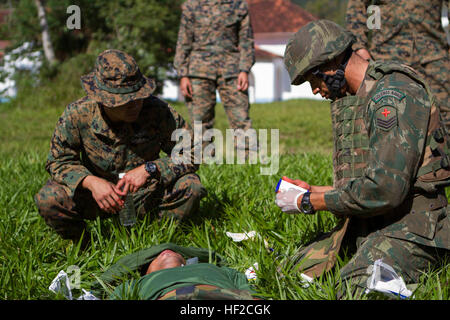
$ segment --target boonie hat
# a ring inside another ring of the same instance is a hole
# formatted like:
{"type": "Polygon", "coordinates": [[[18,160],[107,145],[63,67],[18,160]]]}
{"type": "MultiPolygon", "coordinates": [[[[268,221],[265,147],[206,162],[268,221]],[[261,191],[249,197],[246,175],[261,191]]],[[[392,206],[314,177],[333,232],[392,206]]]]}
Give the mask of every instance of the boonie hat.
{"type": "Polygon", "coordinates": [[[116,107],[127,103],[133,100],[148,98],[155,90],[155,82],[151,79],[142,75],[136,62],[133,57],[126,53],[115,49],[110,49],[101,53],[97,58],[94,71],[86,75],[81,77],[82,85],[88,96],[90,98],[108,107],[116,107]]]}

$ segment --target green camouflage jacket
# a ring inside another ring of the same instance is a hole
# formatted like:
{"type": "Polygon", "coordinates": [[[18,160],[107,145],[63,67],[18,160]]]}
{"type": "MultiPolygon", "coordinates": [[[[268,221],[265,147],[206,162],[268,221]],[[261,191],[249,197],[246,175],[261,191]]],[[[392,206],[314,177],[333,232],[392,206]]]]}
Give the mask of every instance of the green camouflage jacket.
{"type": "Polygon", "coordinates": [[[88,175],[96,175],[114,183],[117,182],[119,173],[128,171],[142,164],[146,161],[154,161],[161,174],[161,182],[165,187],[186,173],[196,172],[198,166],[193,163],[193,143],[191,151],[191,164],[174,164],[169,155],[177,142],[171,140],[172,132],[177,129],[191,130],[189,126],[179,114],[165,102],[153,96],[144,99],[143,107],[137,121],[133,123],[121,123],[113,124],[107,119],[98,103],[86,97],[80,99],[68,105],[59,120],[53,135],[46,165],[46,169],[55,181],[67,187],[68,195],[73,196],[80,182],[88,175]],[[160,158],[160,151],[164,152],[169,156],[160,158]]]}
{"type": "Polygon", "coordinates": [[[249,72],[255,61],[253,35],[246,0],[188,0],[183,5],[174,64],[179,77],[188,76],[215,79],[219,76],[226,78],[236,77],[240,71],[249,72]]]}
{"type": "MultiPolygon", "coordinates": [[[[332,115],[339,106],[340,101],[355,101],[362,106],[340,114],[341,119],[348,119],[349,126],[344,126],[335,136],[335,145],[344,144],[341,152],[348,148],[348,152],[341,153],[343,163],[350,161],[356,164],[342,173],[354,177],[346,180],[334,189],[325,193],[325,200],[328,210],[338,216],[364,220],[369,233],[378,230],[387,235],[400,238],[427,245],[450,249],[450,219],[446,211],[447,201],[443,187],[420,189],[417,176],[424,164],[427,139],[430,135],[429,130],[430,117],[438,112],[425,87],[411,78],[415,71],[404,65],[370,62],[365,79],[355,96],[348,96],[336,101],[332,107],[332,115]],[[393,71],[392,68],[402,68],[406,72],[393,71]],[[367,149],[357,157],[358,149],[367,149]],[[357,168],[358,163],[364,163],[363,167],[357,168]],[[358,127],[362,127],[366,133],[362,133],[358,127]],[[357,121],[364,121],[362,126],[357,121]],[[352,138],[346,139],[349,134],[352,138]]],[[[429,182],[430,187],[434,183],[444,185],[448,179],[448,168],[442,181],[429,182]]],[[[335,169],[341,170],[337,162],[335,169]]],[[[439,122],[437,118],[432,122],[439,122]]]]}
{"type": "Polygon", "coordinates": [[[411,66],[422,64],[443,58],[448,54],[448,43],[441,22],[441,12],[442,4],[449,1],[441,0],[349,0],[346,16],[347,29],[357,37],[357,42],[352,46],[355,51],[361,48],[366,48],[375,60],[401,60],[411,66]],[[366,13],[369,5],[377,5],[380,9],[380,29],[369,29],[367,25],[368,19],[373,20],[373,14],[366,13]]]}

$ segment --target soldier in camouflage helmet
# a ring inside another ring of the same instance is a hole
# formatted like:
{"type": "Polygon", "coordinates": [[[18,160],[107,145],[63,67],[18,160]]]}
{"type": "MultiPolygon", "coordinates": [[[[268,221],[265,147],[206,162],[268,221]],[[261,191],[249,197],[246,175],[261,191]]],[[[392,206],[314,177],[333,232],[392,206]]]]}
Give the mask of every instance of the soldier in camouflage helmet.
{"type": "Polygon", "coordinates": [[[448,76],[450,72],[449,45],[441,21],[441,6],[448,4],[448,0],[399,0],[395,1],[387,0],[349,0],[346,15],[346,28],[356,36],[356,40],[352,47],[359,54],[364,58],[384,61],[397,60],[414,68],[428,83],[435,97],[445,124],[450,130],[450,107],[449,102],[450,86],[448,76]],[[380,25],[378,29],[370,25],[370,18],[374,22],[374,13],[368,13],[367,8],[371,5],[376,5],[379,10],[380,25]]]}
{"type": "Polygon", "coordinates": [[[342,281],[352,285],[358,296],[367,287],[368,269],[378,258],[388,264],[409,283],[417,283],[422,272],[448,254],[450,247],[450,221],[444,187],[450,184],[449,140],[444,127],[440,121],[434,98],[425,81],[410,67],[396,63],[383,63],[365,60],[353,51],[354,36],[333,22],[325,20],[316,20],[304,26],[290,40],[285,51],[285,64],[294,86],[309,80],[313,93],[332,99],[331,109],[334,143],[333,161],[334,173],[334,186],[312,186],[301,180],[291,181],[309,191],[303,194],[293,189],[276,194],[276,203],[283,212],[313,214],[320,211],[328,210],[338,218],[338,226],[299,251],[291,261],[299,269],[306,274],[313,277],[331,269],[338,253],[345,245],[352,258],[341,270],[342,281]]]}
{"type": "MultiPolygon", "coordinates": [[[[246,0],[188,0],[183,4],[174,64],[180,79],[180,87],[186,101],[192,125],[194,121],[201,121],[203,132],[213,127],[216,101],[216,89],[219,93],[226,113],[228,117],[231,128],[245,131],[251,128],[251,121],[249,117],[248,74],[255,61],[253,35],[246,0]]],[[[204,146],[210,143],[205,141],[204,146]]]]}
{"type": "MultiPolygon", "coordinates": [[[[67,106],[58,122],[52,138],[46,168],[51,177],[35,197],[35,201],[41,215],[47,224],[65,239],[79,240],[86,227],[85,220],[108,217],[119,212],[124,204],[124,197],[131,192],[138,217],[154,211],[181,219],[195,211],[206,192],[195,172],[199,167],[192,162],[176,163],[170,157],[176,142],[171,139],[172,131],[179,129],[191,130],[189,126],[178,113],[165,102],[152,95],[155,88],[153,80],[142,75],[134,59],[129,55],[118,50],[107,50],[97,57],[95,70],[82,78],[82,83],[87,95],[67,106]],[[160,151],[164,151],[168,156],[163,158],[159,157],[160,151]],[[125,174],[119,181],[119,173],[125,174]]],[[[88,237],[84,236],[83,245],[87,244],[88,237]]],[[[193,159],[193,144],[190,157],[193,159]]]]}

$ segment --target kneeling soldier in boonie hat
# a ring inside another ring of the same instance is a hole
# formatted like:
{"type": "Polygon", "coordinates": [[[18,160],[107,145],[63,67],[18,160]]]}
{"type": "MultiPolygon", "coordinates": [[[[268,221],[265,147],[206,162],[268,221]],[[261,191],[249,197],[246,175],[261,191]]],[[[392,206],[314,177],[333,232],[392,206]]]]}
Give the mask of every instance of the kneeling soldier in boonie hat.
{"type": "MultiPolygon", "coordinates": [[[[137,215],[141,217],[151,211],[159,212],[159,216],[168,215],[181,219],[196,211],[200,200],[207,193],[195,172],[199,167],[192,162],[194,146],[192,142],[190,152],[183,163],[173,162],[170,155],[177,142],[171,140],[172,132],[178,129],[192,130],[179,114],[165,102],[152,95],[156,86],[153,80],[142,75],[134,59],[129,55],[118,50],[107,50],[97,57],[95,71],[81,78],[82,84],[88,95],[67,106],[58,122],[52,139],[46,167],[51,177],[35,197],[35,201],[41,215],[47,224],[65,239],[80,240],[86,226],[85,220],[92,220],[99,216],[103,218],[119,212],[123,206],[126,194],[132,194],[137,215]],[[162,158],[158,158],[161,150],[169,156],[162,158]],[[120,180],[119,173],[126,173],[120,180]]],[[[83,240],[83,245],[87,245],[87,240],[83,240]]]]}

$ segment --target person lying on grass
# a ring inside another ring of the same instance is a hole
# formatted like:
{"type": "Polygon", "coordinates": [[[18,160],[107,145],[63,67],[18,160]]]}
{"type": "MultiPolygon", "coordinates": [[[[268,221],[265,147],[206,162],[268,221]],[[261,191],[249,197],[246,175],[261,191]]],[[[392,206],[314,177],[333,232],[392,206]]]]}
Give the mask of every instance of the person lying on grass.
{"type": "MultiPolygon", "coordinates": [[[[138,217],[151,213],[182,219],[197,211],[200,199],[207,194],[195,172],[199,168],[194,162],[194,144],[191,142],[192,149],[182,155],[190,160],[180,163],[172,161],[171,153],[177,142],[170,139],[175,130],[191,130],[189,126],[179,114],[165,102],[153,95],[155,84],[153,80],[142,75],[134,58],[122,51],[111,49],[103,52],[97,58],[94,71],[82,77],[82,83],[87,95],[67,106],[57,124],[52,138],[46,166],[51,177],[34,198],[39,212],[49,226],[65,239],[79,241],[86,228],[85,220],[92,220],[97,217],[104,218],[114,216],[123,208],[125,197],[130,194],[138,217]],[[169,156],[160,158],[160,151],[164,152],[169,156]],[[119,180],[119,173],[125,173],[123,177],[119,180]]],[[[90,237],[84,236],[82,242],[83,249],[88,245],[90,237]]]]}
{"type": "Polygon", "coordinates": [[[121,258],[95,279],[90,288],[94,295],[103,299],[217,299],[235,299],[244,300],[253,299],[255,293],[244,274],[228,267],[226,261],[217,253],[208,249],[193,247],[186,247],[171,243],[163,243],[136,251],[121,258]]]}
{"type": "Polygon", "coordinates": [[[181,254],[168,249],[162,252],[149,264],[144,276],[138,280],[130,281],[123,283],[116,288],[110,298],[113,299],[118,299],[163,300],[250,300],[255,299],[251,296],[252,291],[248,284],[245,275],[240,273],[233,269],[225,267],[219,267],[213,264],[205,263],[198,263],[186,265],[186,261],[181,254]]]}
{"type": "Polygon", "coordinates": [[[411,67],[394,62],[385,63],[365,60],[352,51],[354,36],[335,23],[325,20],[318,20],[309,23],[299,30],[287,44],[284,61],[293,85],[299,85],[306,81],[310,82],[313,93],[332,100],[331,109],[334,143],[333,165],[334,169],[334,186],[313,186],[299,179],[290,181],[308,190],[305,194],[293,189],[277,193],[276,202],[283,212],[313,214],[326,210],[338,217],[339,222],[336,228],[297,253],[292,259],[297,269],[312,277],[331,269],[342,246],[353,258],[339,271],[343,282],[341,296],[350,286],[356,297],[367,289],[370,267],[379,259],[390,266],[410,284],[418,283],[421,275],[431,265],[437,265],[450,253],[450,219],[447,213],[447,200],[444,188],[450,184],[450,148],[449,136],[439,118],[439,111],[428,85],[411,67]]]}

